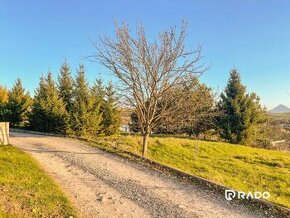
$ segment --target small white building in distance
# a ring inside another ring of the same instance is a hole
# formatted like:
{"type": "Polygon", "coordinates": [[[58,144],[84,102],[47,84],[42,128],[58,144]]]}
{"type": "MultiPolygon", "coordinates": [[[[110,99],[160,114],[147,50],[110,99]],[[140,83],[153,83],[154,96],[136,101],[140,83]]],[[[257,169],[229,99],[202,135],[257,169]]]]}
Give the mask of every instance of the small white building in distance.
{"type": "Polygon", "coordinates": [[[129,124],[131,121],[131,114],[133,111],[132,109],[128,108],[120,108],[121,114],[121,120],[120,131],[127,133],[130,132],[129,124]]]}
{"type": "Polygon", "coordinates": [[[120,130],[123,132],[127,132],[126,133],[130,132],[130,129],[128,124],[123,124],[120,126],[120,130]]]}

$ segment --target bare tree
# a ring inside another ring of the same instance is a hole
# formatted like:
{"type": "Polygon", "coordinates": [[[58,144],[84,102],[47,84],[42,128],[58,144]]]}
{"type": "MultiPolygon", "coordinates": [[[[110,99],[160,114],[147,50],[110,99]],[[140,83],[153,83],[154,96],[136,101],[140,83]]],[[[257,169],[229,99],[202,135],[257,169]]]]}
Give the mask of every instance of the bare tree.
{"type": "Polygon", "coordinates": [[[129,30],[128,25],[124,24],[120,25],[116,24],[116,35],[115,40],[105,37],[94,43],[96,49],[96,53],[90,56],[94,61],[98,61],[111,71],[119,80],[121,89],[120,90],[127,102],[132,107],[136,108],[137,114],[140,121],[143,138],[143,156],[147,155],[148,139],[152,129],[158,120],[165,116],[169,112],[166,105],[173,102],[163,103],[163,108],[157,112],[157,105],[164,95],[168,92],[180,82],[189,76],[202,73],[205,70],[203,65],[197,65],[201,57],[201,49],[199,48],[193,51],[186,51],[184,44],[186,33],[186,23],[183,22],[179,32],[176,27],[172,27],[168,30],[160,33],[158,40],[153,41],[149,41],[145,34],[143,25],[138,26],[135,37],[129,30]]]}

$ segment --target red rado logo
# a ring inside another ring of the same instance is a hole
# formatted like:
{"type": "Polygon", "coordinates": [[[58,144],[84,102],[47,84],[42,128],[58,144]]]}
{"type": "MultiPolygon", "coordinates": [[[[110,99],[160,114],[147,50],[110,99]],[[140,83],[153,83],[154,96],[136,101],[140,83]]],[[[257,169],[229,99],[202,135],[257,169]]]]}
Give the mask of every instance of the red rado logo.
{"type": "Polygon", "coordinates": [[[270,198],[270,193],[268,192],[258,192],[260,191],[251,192],[245,193],[247,192],[237,192],[233,190],[225,190],[225,196],[226,200],[230,201],[234,199],[234,198],[239,199],[248,199],[246,200],[255,199],[262,199],[260,198],[266,199],[270,198]]]}

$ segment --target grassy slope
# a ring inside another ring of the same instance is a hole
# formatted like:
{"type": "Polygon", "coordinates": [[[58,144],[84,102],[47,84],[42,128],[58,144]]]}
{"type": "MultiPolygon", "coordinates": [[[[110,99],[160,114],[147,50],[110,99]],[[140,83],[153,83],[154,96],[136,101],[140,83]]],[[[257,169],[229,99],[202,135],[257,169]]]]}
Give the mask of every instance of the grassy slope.
{"type": "Polygon", "coordinates": [[[0,200],[0,217],[68,217],[71,215],[76,215],[70,203],[59,188],[52,180],[52,179],[43,172],[38,165],[35,160],[28,155],[11,146],[0,146],[0,193],[1,191],[0,200]]]}
{"type": "MultiPolygon", "coordinates": [[[[290,208],[290,153],[261,149],[238,145],[234,145],[226,143],[199,141],[189,139],[168,137],[152,137],[149,142],[149,158],[159,162],[182,170],[232,188],[241,191],[259,191],[263,192],[266,191],[270,192],[271,196],[268,200],[290,208]]],[[[108,145],[111,144],[117,145],[121,148],[134,153],[141,154],[141,148],[139,145],[141,142],[141,136],[118,136],[120,137],[101,138],[102,142],[108,145]]]]}

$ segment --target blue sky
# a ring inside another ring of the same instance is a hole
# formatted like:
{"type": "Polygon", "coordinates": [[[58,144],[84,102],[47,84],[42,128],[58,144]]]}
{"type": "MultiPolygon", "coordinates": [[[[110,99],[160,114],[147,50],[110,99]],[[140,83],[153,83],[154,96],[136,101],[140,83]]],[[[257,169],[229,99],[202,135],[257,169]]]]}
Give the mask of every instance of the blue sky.
{"type": "Polygon", "coordinates": [[[106,34],[113,36],[114,30],[114,20],[127,22],[133,30],[140,21],[144,24],[148,36],[153,37],[159,31],[174,25],[179,25],[182,19],[186,19],[188,23],[188,36],[186,42],[187,48],[194,48],[200,44],[203,49],[203,62],[211,65],[211,69],[202,76],[201,80],[218,91],[222,91],[226,84],[230,70],[235,67],[239,70],[243,81],[249,91],[255,91],[261,98],[261,102],[269,108],[281,103],[290,106],[290,2],[281,0],[221,0],[217,1],[203,0],[198,1],[188,0],[117,0],[113,1],[65,0],[52,0],[48,1],[34,0],[0,0],[0,83],[10,88],[17,77],[21,78],[25,87],[33,93],[38,84],[39,77],[50,70],[56,76],[62,63],[66,58],[74,72],[78,65],[82,63],[86,65],[88,79],[92,82],[100,76],[107,81],[113,79],[106,69],[96,63],[90,63],[85,57],[93,53],[94,49],[89,41],[106,34]]]}

